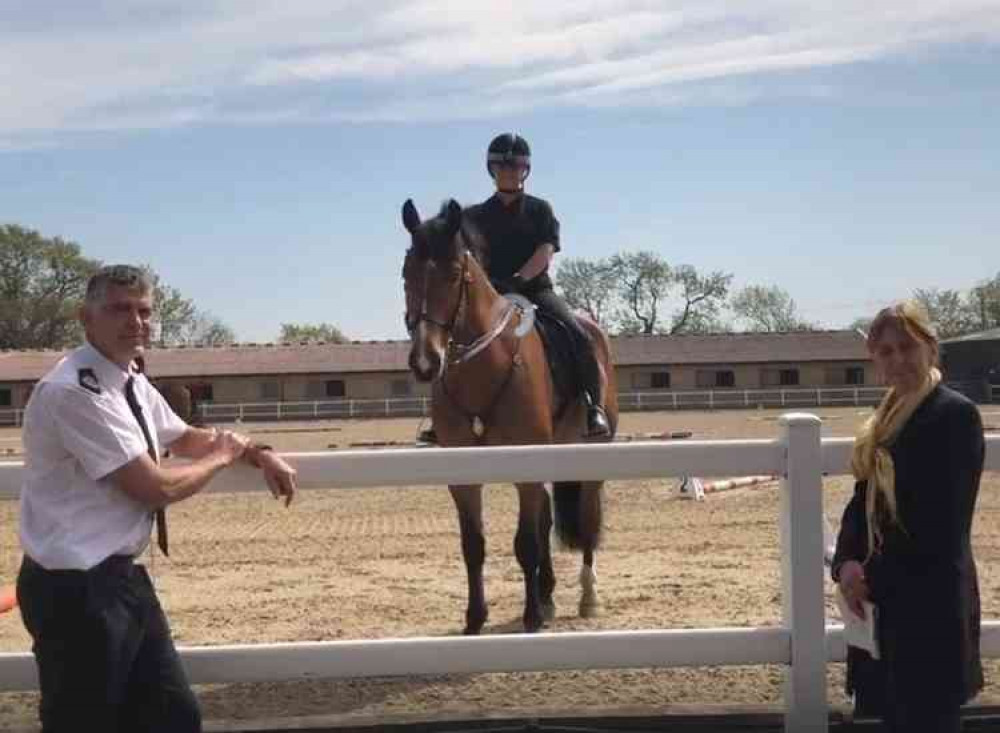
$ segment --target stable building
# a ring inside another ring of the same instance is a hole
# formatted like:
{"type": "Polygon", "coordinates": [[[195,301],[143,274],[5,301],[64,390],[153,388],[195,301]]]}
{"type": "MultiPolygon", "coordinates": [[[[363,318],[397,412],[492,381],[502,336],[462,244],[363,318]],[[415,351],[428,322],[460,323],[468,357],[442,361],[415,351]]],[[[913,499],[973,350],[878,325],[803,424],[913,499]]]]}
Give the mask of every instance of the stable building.
{"type": "MultiPolygon", "coordinates": [[[[316,343],[294,344],[245,344],[219,347],[155,348],[148,350],[145,365],[152,380],[186,385],[197,402],[211,404],[289,403],[344,400],[381,400],[429,396],[429,386],[416,381],[408,369],[409,341],[373,341],[342,344],[316,343]]],[[[612,339],[619,392],[668,392],[861,387],[874,385],[874,373],[861,332],[852,330],[775,333],[744,333],[672,336],[620,336],[612,339]]],[[[23,409],[34,383],[59,360],[63,352],[45,351],[0,352],[0,411],[23,409]]]]}
{"type": "Polygon", "coordinates": [[[665,336],[621,336],[613,339],[620,392],[660,390],[756,390],[778,388],[828,388],[874,386],[874,374],[863,336],[858,330],[810,331],[779,333],[743,333],[665,336]]]}
{"type": "Polygon", "coordinates": [[[943,340],[940,344],[941,360],[945,378],[949,384],[957,387],[973,399],[981,402],[1000,401],[1000,328],[988,330],[943,340]]]}

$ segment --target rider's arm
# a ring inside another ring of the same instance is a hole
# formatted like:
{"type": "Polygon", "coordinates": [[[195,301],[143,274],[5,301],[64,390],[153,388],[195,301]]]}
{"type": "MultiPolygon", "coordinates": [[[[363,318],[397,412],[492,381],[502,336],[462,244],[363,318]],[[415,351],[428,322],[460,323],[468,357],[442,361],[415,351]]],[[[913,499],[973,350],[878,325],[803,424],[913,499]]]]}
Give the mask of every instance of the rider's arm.
{"type": "Polygon", "coordinates": [[[549,268],[556,250],[555,246],[550,243],[542,243],[535,251],[525,264],[520,269],[516,274],[526,281],[530,281],[549,268]]]}

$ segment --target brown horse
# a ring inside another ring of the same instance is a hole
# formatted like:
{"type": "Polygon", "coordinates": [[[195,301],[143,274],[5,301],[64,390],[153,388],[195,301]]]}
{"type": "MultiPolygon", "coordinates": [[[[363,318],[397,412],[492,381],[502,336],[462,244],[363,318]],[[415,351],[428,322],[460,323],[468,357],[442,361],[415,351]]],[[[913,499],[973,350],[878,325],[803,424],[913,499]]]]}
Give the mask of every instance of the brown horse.
{"type": "MultiPolygon", "coordinates": [[[[585,431],[586,405],[582,397],[560,403],[539,334],[533,328],[522,334],[523,313],[493,288],[485,271],[487,252],[483,237],[454,200],[446,203],[438,217],[422,223],[411,200],[403,206],[403,224],[412,236],[403,267],[407,328],[411,337],[410,368],[420,381],[432,381],[432,418],[441,446],[517,445],[580,442],[585,431]]],[[[535,632],[556,613],[552,598],[555,585],[550,540],[554,512],[544,482],[518,483],[519,517],[513,549],[524,574],[525,592],[524,630],[535,632]]],[[[556,530],[566,546],[582,551],[580,616],[595,616],[599,606],[595,589],[594,556],[602,529],[602,481],[553,483],[556,530]]],[[[463,555],[467,569],[469,593],[465,634],[479,634],[488,617],[483,581],[484,545],[482,484],[448,486],[458,512],[463,555]]],[[[613,432],[618,418],[616,386],[608,338],[595,323],[585,320],[601,366],[606,409],[613,432]]]]}

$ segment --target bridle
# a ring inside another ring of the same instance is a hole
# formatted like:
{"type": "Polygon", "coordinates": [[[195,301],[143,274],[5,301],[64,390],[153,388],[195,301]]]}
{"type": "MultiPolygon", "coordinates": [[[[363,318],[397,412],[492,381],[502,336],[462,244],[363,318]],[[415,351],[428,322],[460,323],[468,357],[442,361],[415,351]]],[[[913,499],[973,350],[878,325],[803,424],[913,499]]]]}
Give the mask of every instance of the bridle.
{"type": "Polygon", "coordinates": [[[456,341],[453,334],[459,315],[468,299],[469,288],[468,265],[470,254],[467,248],[463,254],[462,268],[460,276],[460,290],[451,316],[447,322],[442,322],[431,317],[427,312],[427,299],[425,290],[420,313],[414,316],[410,311],[404,314],[405,325],[411,337],[421,322],[425,322],[440,328],[447,336],[448,365],[457,365],[470,360],[488,347],[507,327],[515,314],[521,312],[521,307],[512,301],[487,332],[469,342],[464,343],[456,341]]]}
{"type": "Polygon", "coordinates": [[[404,315],[404,324],[411,337],[421,322],[426,322],[443,330],[449,338],[449,344],[451,343],[452,335],[460,312],[468,296],[468,263],[469,251],[465,250],[462,262],[462,268],[460,276],[460,290],[451,316],[447,322],[442,322],[431,317],[427,311],[427,300],[426,287],[423,295],[420,313],[415,316],[408,311],[404,315]]]}

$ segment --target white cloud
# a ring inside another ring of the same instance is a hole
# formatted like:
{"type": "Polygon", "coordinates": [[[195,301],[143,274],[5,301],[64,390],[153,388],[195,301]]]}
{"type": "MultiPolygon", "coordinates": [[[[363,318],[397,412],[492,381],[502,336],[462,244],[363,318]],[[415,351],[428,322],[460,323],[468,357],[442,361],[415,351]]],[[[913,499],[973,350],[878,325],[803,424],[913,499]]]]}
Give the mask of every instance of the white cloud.
{"type": "Polygon", "coordinates": [[[1000,5],[994,0],[840,0],[758,0],[752,4],[704,0],[565,0],[497,2],[458,0],[295,0],[238,0],[90,3],[85,14],[73,0],[63,0],[67,13],[58,12],[53,3],[23,4],[15,17],[0,10],[0,142],[10,149],[20,140],[43,139],[75,131],[141,128],[228,121],[436,119],[493,114],[544,105],[611,106],[625,104],[670,105],[698,95],[703,82],[753,77],[753,97],[767,96],[767,80],[788,72],[839,66],[970,41],[996,43],[1000,38],[1000,5]]]}

